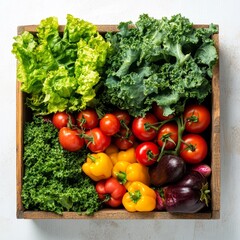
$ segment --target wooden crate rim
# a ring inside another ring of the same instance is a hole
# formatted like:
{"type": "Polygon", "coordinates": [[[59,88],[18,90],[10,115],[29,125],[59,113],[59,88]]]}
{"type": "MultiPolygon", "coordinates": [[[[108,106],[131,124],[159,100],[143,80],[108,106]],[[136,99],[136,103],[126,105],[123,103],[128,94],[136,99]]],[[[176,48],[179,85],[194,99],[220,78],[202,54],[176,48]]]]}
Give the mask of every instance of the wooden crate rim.
{"type": "MultiPolygon", "coordinates": [[[[201,219],[220,219],[220,172],[221,168],[220,163],[220,99],[219,76],[219,62],[218,60],[213,70],[212,87],[213,90],[212,95],[212,134],[211,132],[212,166],[211,188],[212,194],[212,207],[211,212],[207,212],[191,214],[171,214],[167,212],[157,212],[157,211],[146,213],[142,213],[138,212],[134,213],[129,213],[123,209],[121,210],[102,210],[97,212],[92,216],[79,215],[79,214],[72,212],[64,212],[63,215],[58,215],[50,212],[36,211],[29,211],[24,209],[22,204],[21,197],[23,170],[22,156],[23,152],[23,133],[24,111],[23,94],[20,89],[21,82],[17,81],[16,88],[16,172],[17,206],[17,218],[32,219],[127,219],[201,219]]],[[[24,31],[28,31],[32,33],[36,33],[36,29],[38,25],[23,25],[17,27],[18,34],[20,34],[24,31]]],[[[99,32],[118,31],[117,25],[96,25],[99,32]]],[[[218,53],[219,51],[219,33],[213,35],[213,37],[218,53]]],[[[210,25],[202,24],[198,24],[193,27],[207,27],[210,25]]],[[[59,25],[59,33],[64,30],[65,25],[59,25]]]]}
{"type": "MultiPolygon", "coordinates": [[[[115,32],[119,31],[118,29],[118,25],[116,24],[102,24],[96,25],[98,31],[101,32],[115,32]]],[[[32,33],[36,33],[36,30],[39,25],[35,24],[31,25],[21,25],[17,27],[17,33],[20,34],[25,31],[31,32],[32,33]]],[[[194,24],[193,27],[198,28],[205,28],[209,27],[209,24],[194,24]]],[[[58,32],[63,32],[66,25],[59,25],[58,30],[60,31],[58,32]]],[[[219,31],[219,26],[220,25],[216,24],[215,25],[218,29],[219,31]]],[[[133,26],[135,25],[130,25],[133,26]]]]}

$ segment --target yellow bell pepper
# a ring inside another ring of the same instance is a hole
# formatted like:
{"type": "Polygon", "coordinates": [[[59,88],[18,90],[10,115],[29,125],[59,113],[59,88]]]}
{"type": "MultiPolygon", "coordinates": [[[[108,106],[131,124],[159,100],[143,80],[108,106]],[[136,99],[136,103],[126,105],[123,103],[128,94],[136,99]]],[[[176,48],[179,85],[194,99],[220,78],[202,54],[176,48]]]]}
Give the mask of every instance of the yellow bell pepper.
{"type": "Polygon", "coordinates": [[[131,163],[135,163],[137,162],[135,154],[135,148],[133,148],[133,147],[126,150],[118,151],[119,150],[115,148],[117,147],[113,145],[110,145],[109,148],[107,148],[105,152],[111,159],[114,166],[118,161],[125,161],[131,163]]]}
{"type": "Polygon", "coordinates": [[[135,154],[135,148],[133,147],[131,148],[130,148],[124,151],[121,151],[119,152],[117,158],[118,156],[118,161],[125,161],[131,163],[135,163],[137,162],[135,154]]]}
{"type": "Polygon", "coordinates": [[[112,161],[113,165],[115,165],[118,161],[118,152],[114,152],[109,154],[108,155],[112,161]]]}
{"type": "Polygon", "coordinates": [[[86,161],[82,166],[82,168],[83,172],[93,180],[95,181],[99,181],[103,179],[107,179],[107,178],[111,177],[113,165],[111,160],[109,156],[105,153],[102,152],[95,154],[89,154],[86,161]]]}
{"type": "Polygon", "coordinates": [[[139,163],[131,163],[124,161],[118,161],[113,167],[112,172],[112,176],[118,179],[119,181],[120,182],[125,185],[126,188],[129,188],[128,187],[132,182],[137,181],[141,182],[147,185],[150,185],[150,178],[149,174],[148,169],[147,167],[139,163]]]}
{"type": "Polygon", "coordinates": [[[122,201],[122,203],[126,210],[130,212],[134,212],[138,211],[143,212],[152,211],[155,209],[156,205],[156,195],[155,191],[146,185],[141,182],[136,181],[131,183],[128,189],[128,192],[124,194],[122,201]]]}

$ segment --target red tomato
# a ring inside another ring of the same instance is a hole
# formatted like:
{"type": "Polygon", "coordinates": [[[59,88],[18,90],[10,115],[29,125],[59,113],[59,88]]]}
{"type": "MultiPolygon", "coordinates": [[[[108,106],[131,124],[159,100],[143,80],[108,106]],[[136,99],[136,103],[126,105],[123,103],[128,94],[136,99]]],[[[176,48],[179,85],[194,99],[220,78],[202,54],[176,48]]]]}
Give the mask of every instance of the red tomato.
{"type": "Polygon", "coordinates": [[[122,126],[123,125],[124,127],[124,123],[126,125],[129,125],[131,121],[131,117],[127,111],[118,109],[119,110],[114,111],[113,113],[119,120],[122,126]]]}
{"type": "Polygon", "coordinates": [[[95,110],[88,108],[90,109],[86,109],[78,113],[77,118],[77,126],[86,129],[92,129],[98,126],[98,116],[95,110]]]}
{"type": "Polygon", "coordinates": [[[207,155],[208,151],[208,148],[206,140],[201,136],[197,134],[188,134],[182,137],[182,142],[180,146],[180,155],[184,160],[186,162],[191,164],[195,164],[199,163],[203,161],[207,155]]]}
{"type": "Polygon", "coordinates": [[[191,105],[187,106],[184,112],[183,116],[186,123],[185,127],[186,131],[190,132],[191,133],[201,133],[205,130],[206,130],[209,125],[211,120],[211,116],[209,111],[206,107],[202,105],[198,105],[194,104],[195,105],[191,105]]]}
{"type": "Polygon", "coordinates": [[[119,120],[114,114],[108,113],[109,114],[105,114],[100,120],[99,126],[103,133],[109,136],[111,136],[117,133],[120,129],[121,125],[119,120]]]}
{"type": "Polygon", "coordinates": [[[163,147],[164,145],[164,149],[170,150],[168,149],[173,149],[176,147],[178,140],[178,127],[175,123],[171,122],[168,122],[161,126],[158,132],[157,141],[157,142],[160,147],[163,147]]]}
{"type": "Polygon", "coordinates": [[[149,166],[155,163],[157,160],[159,153],[159,149],[157,145],[155,143],[151,142],[144,142],[140,144],[136,147],[136,148],[135,152],[137,161],[142,164],[146,166],[149,166]]]}
{"type": "Polygon", "coordinates": [[[132,147],[135,142],[135,137],[130,129],[122,128],[121,128],[119,132],[118,132],[116,136],[114,136],[114,142],[117,147],[121,150],[126,150],[132,147]]]}
{"type": "Polygon", "coordinates": [[[64,112],[58,112],[54,114],[52,120],[53,124],[57,129],[61,129],[61,128],[69,126],[67,125],[69,124],[75,124],[75,120],[73,116],[71,114],[64,112]]]}
{"type": "Polygon", "coordinates": [[[158,118],[158,120],[162,121],[171,119],[175,116],[173,115],[164,116],[163,113],[163,109],[160,105],[159,107],[155,102],[153,105],[153,111],[154,115],[158,118]]]}
{"type": "Polygon", "coordinates": [[[111,177],[112,178],[107,178],[109,179],[99,181],[96,185],[96,190],[98,194],[100,200],[103,200],[105,204],[106,204],[112,207],[117,207],[121,205],[122,203],[122,199],[125,193],[126,193],[126,189],[125,186],[118,182],[119,181],[115,178],[111,177]]]}
{"type": "Polygon", "coordinates": [[[87,145],[87,146],[91,151],[96,153],[100,152],[104,152],[109,145],[110,145],[111,141],[111,137],[106,135],[102,132],[100,128],[89,129],[85,134],[85,141],[87,145]]]}
{"type": "Polygon", "coordinates": [[[139,140],[146,141],[150,141],[154,139],[156,137],[157,133],[156,126],[157,122],[157,118],[152,114],[150,113],[148,113],[144,116],[146,117],[138,117],[134,118],[132,125],[132,130],[134,134],[139,140]]]}
{"type": "Polygon", "coordinates": [[[70,127],[64,127],[60,129],[59,134],[59,141],[61,145],[64,149],[72,152],[80,150],[84,145],[85,143],[84,139],[80,137],[80,133],[79,130],[68,128],[70,127]]]}

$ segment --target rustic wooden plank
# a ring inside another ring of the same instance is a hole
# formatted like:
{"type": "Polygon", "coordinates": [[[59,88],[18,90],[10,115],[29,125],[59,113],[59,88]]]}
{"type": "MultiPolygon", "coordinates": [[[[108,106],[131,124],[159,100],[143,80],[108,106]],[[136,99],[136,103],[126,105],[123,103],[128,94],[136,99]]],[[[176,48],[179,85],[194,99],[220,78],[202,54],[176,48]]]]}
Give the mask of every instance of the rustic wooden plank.
{"type": "MultiPolygon", "coordinates": [[[[212,136],[211,143],[211,153],[212,151],[211,158],[211,165],[212,171],[211,180],[211,184],[212,200],[211,198],[212,206],[212,211],[214,212],[213,217],[218,218],[220,218],[220,183],[221,167],[220,160],[221,162],[220,155],[220,96],[219,75],[219,59],[213,70],[212,87],[212,127],[211,138],[212,136]]],[[[219,34],[215,34],[213,37],[218,54],[219,56],[219,34]]]]}
{"type": "MultiPolygon", "coordinates": [[[[118,25],[95,25],[97,26],[97,30],[101,33],[110,32],[117,32],[118,30],[118,25]]],[[[26,25],[22,26],[18,26],[17,31],[18,34],[20,34],[24,32],[25,31],[29,31],[27,32],[33,33],[35,34],[38,25],[26,25]]],[[[196,28],[205,28],[209,26],[210,25],[202,24],[197,24],[193,26],[196,28]]],[[[63,32],[65,27],[65,25],[59,25],[59,32],[63,32]]],[[[133,26],[135,25],[130,25],[133,26]]]]}
{"type": "Polygon", "coordinates": [[[17,81],[16,86],[16,158],[17,156],[16,163],[16,187],[17,193],[16,191],[17,203],[17,217],[19,217],[24,209],[23,208],[21,197],[22,188],[23,168],[23,161],[22,163],[23,155],[23,98],[22,93],[20,89],[20,82],[17,81]]]}
{"type": "MultiPolygon", "coordinates": [[[[117,25],[95,25],[97,26],[97,30],[101,33],[110,32],[117,32],[118,30],[117,25]]],[[[36,30],[38,25],[27,25],[23,26],[18,26],[17,31],[18,34],[20,34],[24,32],[25,31],[27,31],[34,34],[36,33],[36,30]]],[[[63,32],[65,27],[65,25],[59,25],[59,32],[63,32]]]]}
{"type": "Polygon", "coordinates": [[[41,211],[26,211],[23,213],[22,217],[26,219],[83,219],[87,220],[94,219],[126,219],[130,220],[137,219],[211,219],[212,215],[209,211],[209,213],[183,214],[173,214],[166,212],[138,212],[132,213],[128,212],[123,209],[118,209],[114,210],[110,209],[104,209],[106,210],[101,210],[97,212],[92,216],[81,215],[75,212],[64,212],[63,215],[59,215],[54,213],[41,211]]]}

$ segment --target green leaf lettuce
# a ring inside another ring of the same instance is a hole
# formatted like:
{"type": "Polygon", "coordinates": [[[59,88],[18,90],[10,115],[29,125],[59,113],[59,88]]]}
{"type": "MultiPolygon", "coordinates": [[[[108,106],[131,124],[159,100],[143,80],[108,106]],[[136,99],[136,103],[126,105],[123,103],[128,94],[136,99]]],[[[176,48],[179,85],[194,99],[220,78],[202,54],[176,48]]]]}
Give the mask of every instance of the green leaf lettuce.
{"type": "Polygon", "coordinates": [[[108,52],[110,46],[98,32],[96,26],[90,23],[72,16],[68,13],[66,25],[62,36],[59,32],[58,18],[52,17],[42,20],[37,28],[37,33],[34,35],[28,32],[24,32],[14,38],[13,48],[12,51],[15,55],[18,61],[17,75],[18,79],[21,83],[21,90],[28,93],[27,104],[33,110],[35,114],[40,114],[42,115],[64,110],[73,111],[84,109],[95,96],[95,87],[101,79],[102,70],[105,63],[108,52]]]}

